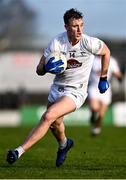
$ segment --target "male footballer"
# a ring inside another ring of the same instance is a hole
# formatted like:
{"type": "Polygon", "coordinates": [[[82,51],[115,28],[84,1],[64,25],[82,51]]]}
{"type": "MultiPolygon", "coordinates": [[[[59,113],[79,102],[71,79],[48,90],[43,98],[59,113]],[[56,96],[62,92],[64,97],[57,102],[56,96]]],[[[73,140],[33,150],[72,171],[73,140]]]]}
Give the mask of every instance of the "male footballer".
{"type": "Polygon", "coordinates": [[[58,149],[56,159],[56,166],[58,167],[62,165],[66,158],[67,154],[74,144],[73,140],[66,135],[65,130],[64,122],[63,120],[65,115],[71,113],[81,107],[85,101],[87,97],[87,87],[90,73],[93,63],[94,55],[100,55],[102,65],[98,85],[100,93],[105,93],[109,86],[107,79],[107,74],[109,65],[110,57],[110,51],[106,44],[101,40],[97,38],[88,36],[84,32],[84,27],[83,14],[76,9],[73,8],[66,11],[63,17],[64,20],[65,32],[59,34],[51,40],[44,52],[43,56],[41,58],[36,70],[37,74],[41,76],[49,72],[55,74],[55,78],[50,89],[48,99],[48,103],[47,110],[45,111],[36,127],[31,131],[22,144],[18,147],[8,151],[7,156],[7,163],[12,164],[21,157],[21,155],[25,153],[36,143],[45,136],[50,128],[58,143],[58,149]],[[52,57],[45,65],[46,58],[53,52],[62,52],[66,56],[67,62],[67,69],[62,73],[60,73],[62,69],[60,66],[63,62],[60,58],[57,64],[52,57]]]}

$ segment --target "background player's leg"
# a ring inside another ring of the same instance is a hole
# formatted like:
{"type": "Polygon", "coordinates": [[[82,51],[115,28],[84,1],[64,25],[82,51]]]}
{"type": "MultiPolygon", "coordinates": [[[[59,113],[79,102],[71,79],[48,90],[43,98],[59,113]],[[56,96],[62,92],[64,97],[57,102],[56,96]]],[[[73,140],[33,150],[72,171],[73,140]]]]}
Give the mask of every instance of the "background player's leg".
{"type": "Polygon", "coordinates": [[[90,103],[89,101],[90,105],[91,114],[90,119],[90,124],[93,125],[94,125],[94,124],[96,121],[97,117],[97,113],[99,110],[99,101],[97,99],[94,98],[90,99],[90,103]]]}
{"type": "Polygon", "coordinates": [[[103,119],[104,119],[104,116],[107,109],[107,105],[103,103],[101,103],[100,106],[97,119],[95,125],[95,127],[97,127],[101,128],[103,119]]]}

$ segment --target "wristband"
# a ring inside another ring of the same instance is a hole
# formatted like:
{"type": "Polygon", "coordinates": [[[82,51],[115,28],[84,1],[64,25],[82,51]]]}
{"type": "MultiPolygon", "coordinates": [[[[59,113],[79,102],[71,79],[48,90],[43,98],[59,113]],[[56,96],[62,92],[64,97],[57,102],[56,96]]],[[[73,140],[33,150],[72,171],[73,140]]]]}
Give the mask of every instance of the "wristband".
{"type": "Polygon", "coordinates": [[[100,77],[100,80],[107,80],[107,76],[103,77],[100,77]]]}

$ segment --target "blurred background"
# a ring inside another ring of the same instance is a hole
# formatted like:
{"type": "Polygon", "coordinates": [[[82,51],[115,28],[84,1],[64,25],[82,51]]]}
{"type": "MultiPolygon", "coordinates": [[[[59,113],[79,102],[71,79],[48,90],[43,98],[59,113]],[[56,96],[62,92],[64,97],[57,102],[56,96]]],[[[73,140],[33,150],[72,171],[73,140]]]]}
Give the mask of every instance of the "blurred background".
{"type": "MultiPolygon", "coordinates": [[[[126,15],[126,0],[64,0],[62,1],[56,0],[0,0],[0,126],[2,127],[9,126],[32,125],[38,121],[43,111],[45,110],[49,88],[53,79],[53,75],[46,74],[43,78],[36,75],[36,68],[44,49],[52,37],[64,31],[63,15],[65,11],[71,8],[76,8],[84,13],[85,33],[91,36],[95,36],[103,40],[111,48],[111,53],[117,60],[124,76],[123,82],[119,83],[113,78],[111,82],[113,91],[112,103],[110,106],[105,118],[104,124],[109,125],[122,126],[126,126],[126,21],[125,23],[126,15]]],[[[90,114],[87,103],[79,110],[66,117],[65,120],[66,125],[88,125],[89,118],[90,114]]]]}

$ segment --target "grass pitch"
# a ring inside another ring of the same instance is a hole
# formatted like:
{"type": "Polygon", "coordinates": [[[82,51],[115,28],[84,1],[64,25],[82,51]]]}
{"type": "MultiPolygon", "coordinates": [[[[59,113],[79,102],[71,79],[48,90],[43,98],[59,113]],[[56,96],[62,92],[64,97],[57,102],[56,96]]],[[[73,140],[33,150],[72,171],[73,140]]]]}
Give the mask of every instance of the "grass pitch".
{"type": "Polygon", "coordinates": [[[57,144],[54,138],[49,131],[42,141],[40,141],[35,145],[19,159],[16,163],[12,165],[8,165],[5,160],[6,158],[6,153],[8,149],[16,147],[22,142],[30,130],[32,128],[1,128],[0,131],[0,179],[90,179],[94,178],[111,179],[126,179],[126,128],[107,127],[103,127],[103,133],[98,137],[94,137],[94,138],[89,135],[89,127],[66,127],[66,134],[74,140],[74,146],[69,153],[66,160],[63,165],[59,168],[55,168],[55,161],[57,149],[57,144]]]}

